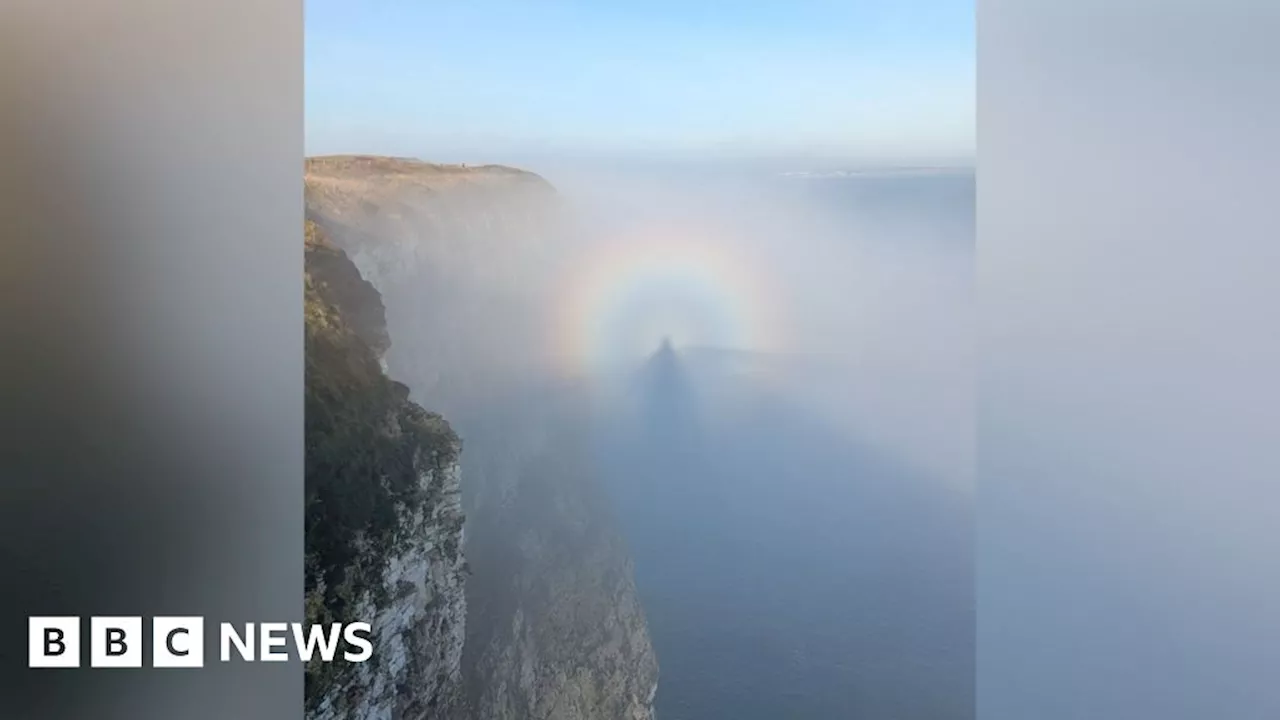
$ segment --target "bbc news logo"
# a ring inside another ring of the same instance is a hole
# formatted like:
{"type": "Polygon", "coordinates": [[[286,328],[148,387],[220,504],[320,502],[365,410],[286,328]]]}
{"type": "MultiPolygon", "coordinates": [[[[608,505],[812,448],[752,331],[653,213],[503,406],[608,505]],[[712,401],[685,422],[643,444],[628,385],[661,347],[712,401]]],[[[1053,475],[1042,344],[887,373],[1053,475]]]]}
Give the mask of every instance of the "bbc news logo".
{"type": "MultiPolygon", "coordinates": [[[[370,640],[371,626],[367,623],[312,625],[267,622],[242,624],[220,623],[217,632],[218,662],[285,662],[293,658],[288,649],[291,639],[297,658],[304,662],[314,661],[334,662],[340,647],[346,647],[341,656],[348,662],[361,663],[370,659],[373,648],[370,640]]],[[[144,619],[140,617],[113,617],[90,617],[88,640],[89,666],[96,668],[139,668],[144,666],[144,619]]],[[[150,666],[157,668],[201,668],[205,662],[205,621],[203,617],[154,617],[151,622],[150,666]]],[[[29,668],[77,668],[82,662],[82,620],[79,616],[29,617],[29,668]]]]}

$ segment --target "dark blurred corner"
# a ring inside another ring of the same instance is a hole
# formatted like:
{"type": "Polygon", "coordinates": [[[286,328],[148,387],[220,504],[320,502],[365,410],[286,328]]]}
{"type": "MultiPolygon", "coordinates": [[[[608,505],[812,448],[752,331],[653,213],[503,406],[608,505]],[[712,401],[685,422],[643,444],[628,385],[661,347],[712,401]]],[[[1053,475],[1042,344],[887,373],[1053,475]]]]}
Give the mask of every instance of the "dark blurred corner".
{"type": "Polygon", "coordinates": [[[0,476],[0,559],[4,573],[1,620],[7,637],[0,674],[0,718],[300,718],[302,675],[296,663],[213,666],[200,671],[27,669],[27,615],[204,615],[211,620],[300,620],[302,577],[302,360],[301,319],[302,2],[195,2],[11,0],[0,6],[0,476]]]}

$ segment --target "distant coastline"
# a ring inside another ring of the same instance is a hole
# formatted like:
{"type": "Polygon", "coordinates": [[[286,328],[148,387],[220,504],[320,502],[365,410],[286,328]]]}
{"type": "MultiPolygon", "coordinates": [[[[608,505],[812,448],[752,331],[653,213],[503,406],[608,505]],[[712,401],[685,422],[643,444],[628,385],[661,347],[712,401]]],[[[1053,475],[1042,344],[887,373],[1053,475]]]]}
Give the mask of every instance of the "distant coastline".
{"type": "Polygon", "coordinates": [[[796,179],[879,178],[937,176],[956,176],[973,174],[974,168],[965,166],[954,166],[950,167],[899,167],[832,170],[813,170],[789,171],[780,173],[780,177],[796,179]]]}

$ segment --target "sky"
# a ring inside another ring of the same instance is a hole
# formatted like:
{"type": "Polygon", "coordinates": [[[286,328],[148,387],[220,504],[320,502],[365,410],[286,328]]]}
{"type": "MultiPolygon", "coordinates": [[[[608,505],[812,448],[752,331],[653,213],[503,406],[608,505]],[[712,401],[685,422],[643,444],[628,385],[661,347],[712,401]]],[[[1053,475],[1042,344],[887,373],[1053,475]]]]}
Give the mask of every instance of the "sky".
{"type": "Polygon", "coordinates": [[[804,156],[896,160],[970,159],[974,148],[974,7],[970,0],[796,0],[732,3],[721,0],[573,0],[371,1],[310,0],[305,4],[307,154],[384,153],[455,162],[512,154],[612,154],[646,156],[804,156]]]}

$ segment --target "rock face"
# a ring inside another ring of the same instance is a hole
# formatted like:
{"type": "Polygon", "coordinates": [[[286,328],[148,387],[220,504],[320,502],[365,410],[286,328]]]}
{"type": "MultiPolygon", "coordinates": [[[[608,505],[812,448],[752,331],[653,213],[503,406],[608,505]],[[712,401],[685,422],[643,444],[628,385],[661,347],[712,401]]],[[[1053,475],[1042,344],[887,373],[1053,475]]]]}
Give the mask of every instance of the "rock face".
{"type": "Polygon", "coordinates": [[[468,479],[478,480],[485,495],[477,499],[467,549],[476,571],[469,587],[470,614],[464,660],[469,704],[482,711],[475,717],[495,719],[552,718],[559,720],[649,719],[657,680],[657,666],[634,584],[630,559],[620,540],[585,439],[589,431],[572,388],[559,387],[552,398],[537,394],[523,396],[515,411],[507,404],[486,413],[486,420],[498,419],[495,427],[473,421],[477,463],[468,466],[468,479]],[[507,446],[502,440],[515,437],[518,442],[507,446]]]}
{"type": "Polygon", "coordinates": [[[408,387],[387,379],[378,361],[389,345],[380,296],[342,252],[327,241],[318,226],[306,224],[306,374],[307,620],[311,623],[371,621],[374,654],[362,664],[310,664],[307,676],[307,717],[319,720],[448,717],[462,701],[461,655],[465,636],[465,609],[459,441],[445,421],[408,400],[408,387]]]}
{"type": "Polygon", "coordinates": [[[621,542],[595,468],[584,396],[572,386],[534,370],[547,325],[536,299],[552,276],[553,244],[563,240],[559,201],[553,188],[538,176],[509,168],[442,166],[392,158],[332,157],[307,161],[307,214],[347,253],[384,299],[392,344],[385,361],[392,375],[405,380],[418,400],[443,411],[466,440],[461,494],[467,517],[466,553],[472,574],[466,584],[466,631],[460,667],[462,700],[454,704],[458,716],[482,720],[639,720],[651,718],[658,672],[627,551],[621,542]]]}

